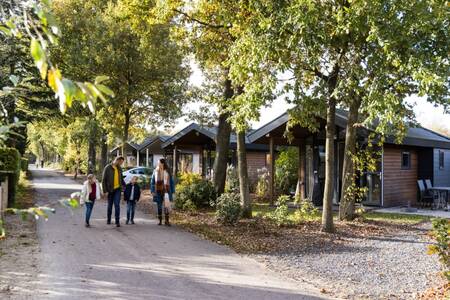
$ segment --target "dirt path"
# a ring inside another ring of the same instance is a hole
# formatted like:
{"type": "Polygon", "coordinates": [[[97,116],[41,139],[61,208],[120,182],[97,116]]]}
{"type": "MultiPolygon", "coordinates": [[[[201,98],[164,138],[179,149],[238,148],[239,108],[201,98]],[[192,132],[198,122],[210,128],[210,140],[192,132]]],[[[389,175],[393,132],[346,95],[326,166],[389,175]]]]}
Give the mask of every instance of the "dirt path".
{"type": "MultiPolygon", "coordinates": [[[[135,220],[138,225],[123,225],[120,229],[105,223],[106,206],[104,202],[95,203],[91,228],[85,228],[83,222],[84,209],[77,210],[73,213],[57,205],[57,200],[80,189],[80,185],[53,170],[33,170],[33,187],[39,204],[53,206],[58,210],[47,222],[39,222],[37,227],[40,249],[37,258],[39,272],[32,292],[23,298],[47,299],[199,299],[324,299],[323,295],[313,288],[298,282],[288,280],[273,272],[267,270],[260,264],[251,259],[237,255],[229,249],[201,239],[175,227],[170,228],[157,226],[155,220],[139,212],[135,220]]],[[[124,215],[124,207],[122,207],[122,219],[124,215]]]]}

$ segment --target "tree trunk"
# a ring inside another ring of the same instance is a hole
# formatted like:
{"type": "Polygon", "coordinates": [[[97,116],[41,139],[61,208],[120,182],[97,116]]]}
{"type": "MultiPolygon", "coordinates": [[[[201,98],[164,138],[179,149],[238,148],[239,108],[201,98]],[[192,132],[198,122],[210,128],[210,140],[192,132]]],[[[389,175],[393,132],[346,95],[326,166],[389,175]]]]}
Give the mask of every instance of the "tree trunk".
{"type": "Polygon", "coordinates": [[[240,195],[243,211],[243,218],[252,218],[252,207],[251,200],[249,192],[249,185],[247,164],[246,155],[245,135],[245,131],[236,132],[237,136],[237,141],[238,163],[238,171],[239,181],[240,195]]]}
{"type": "Polygon", "coordinates": [[[353,157],[356,153],[356,130],[355,125],[358,119],[359,114],[359,110],[361,103],[359,99],[355,99],[350,106],[350,107],[346,129],[345,145],[343,166],[341,198],[339,208],[339,220],[353,220],[354,216],[355,200],[354,196],[349,189],[355,181],[355,174],[353,157]]]}
{"type": "Polygon", "coordinates": [[[124,114],[125,121],[124,126],[123,136],[122,151],[122,155],[125,159],[124,162],[124,166],[127,167],[127,160],[125,150],[126,145],[125,145],[128,141],[129,135],[130,117],[130,109],[126,108],[124,114]]]}
{"type": "MultiPolygon", "coordinates": [[[[226,113],[221,113],[219,116],[219,121],[217,134],[216,139],[216,153],[213,170],[214,170],[213,179],[215,190],[218,196],[219,196],[224,192],[226,176],[229,148],[231,129],[231,125],[228,120],[229,115],[226,113]]],[[[224,85],[224,101],[230,100],[233,96],[233,90],[231,84],[231,80],[226,79],[224,85]]]]}
{"type": "Polygon", "coordinates": [[[322,231],[329,232],[333,232],[334,228],[333,223],[332,204],[334,191],[334,182],[335,178],[334,174],[335,168],[334,164],[335,164],[334,138],[335,134],[335,120],[336,100],[334,97],[330,97],[328,104],[327,110],[326,133],[326,140],[325,149],[326,153],[325,164],[325,183],[323,201],[322,227],[322,231]]]}
{"type": "Polygon", "coordinates": [[[77,179],[80,167],[80,155],[81,153],[80,148],[78,145],[77,147],[76,154],[77,152],[76,159],[75,172],[74,177],[75,181],[77,179]]]}
{"type": "Polygon", "coordinates": [[[101,144],[101,151],[100,168],[98,174],[99,174],[99,178],[102,179],[101,176],[102,173],[105,166],[107,165],[108,161],[108,151],[107,142],[107,138],[106,134],[104,134],[102,135],[101,144]]]}
{"type": "Polygon", "coordinates": [[[88,147],[88,174],[95,174],[96,172],[96,144],[94,140],[90,138],[89,140],[88,147]]]}

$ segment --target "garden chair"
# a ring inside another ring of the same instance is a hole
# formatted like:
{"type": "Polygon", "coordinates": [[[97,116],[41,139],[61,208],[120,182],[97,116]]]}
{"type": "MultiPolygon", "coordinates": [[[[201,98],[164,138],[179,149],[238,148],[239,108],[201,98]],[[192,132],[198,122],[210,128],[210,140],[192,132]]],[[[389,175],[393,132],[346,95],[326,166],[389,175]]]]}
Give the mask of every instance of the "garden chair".
{"type": "Polygon", "coordinates": [[[426,179],[425,182],[426,189],[428,194],[432,195],[434,199],[432,205],[436,205],[436,208],[443,207],[446,205],[446,193],[445,196],[440,191],[432,190],[433,185],[432,184],[430,179],[426,179]]]}
{"type": "Polygon", "coordinates": [[[419,203],[420,203],[422,208],[426,205],[432,206],[433,202],[434,202],[434,198],[433,194],[430,194],[425,187],[423,180],[418,180],[417,183],[418,183],[419,193],[420,198],[419,199],[419,203]]]}
{"type": "Polygon", "coordinates": [[[425,182],[425,186],[427,190],[427,191],[431,189],[433,186],[430,179],[426,179],[425,182]]]}

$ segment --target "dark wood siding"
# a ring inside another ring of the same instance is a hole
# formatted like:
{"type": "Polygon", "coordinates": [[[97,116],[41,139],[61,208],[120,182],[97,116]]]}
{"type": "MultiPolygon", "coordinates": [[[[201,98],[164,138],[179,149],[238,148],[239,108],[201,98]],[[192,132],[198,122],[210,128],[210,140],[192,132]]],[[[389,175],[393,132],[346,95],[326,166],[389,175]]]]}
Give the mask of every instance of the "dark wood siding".
{"type": "Polygon", "coordinates": [[[418,168],[418,155],[417,150],[413,148],[385,145],[384,148],[383,160],[384,184],[383,191],[384,195],[383,202],[383,206],[387,207],[407,205],[409,201],[411,205],[415,205],[417,201],[417,190],[418,168]],[[411,154],[411,164],[409,169],[402,169],[401,163],[402,153],[404,151],[409,151],[411,154]]]}
{"type": "Polygon", "coordinates": [[[248,173],[250,184],[253,188],[255,186],[258,180],[258,169],[262,169],[262,168],[266,167],[266,155],[268,155],[264,152],[254,152],[248,151],[247,154],[247,159],[248,173]]]}

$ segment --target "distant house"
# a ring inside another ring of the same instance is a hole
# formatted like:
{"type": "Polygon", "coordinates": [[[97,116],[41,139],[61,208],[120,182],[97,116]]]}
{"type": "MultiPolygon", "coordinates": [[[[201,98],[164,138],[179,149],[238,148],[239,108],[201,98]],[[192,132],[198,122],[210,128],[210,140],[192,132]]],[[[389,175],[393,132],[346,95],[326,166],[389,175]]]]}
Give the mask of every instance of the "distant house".
{"type": "Polygon", "coordinates": [[[139,145],[135,143],[131,142],[127,142],[125,143],[117,146],[110,151],[111,156],[113,157],[122,156],[125,158],[127,167],[128,166],[136,166],[137,164],[137,152],[139,149],[139,145]]]}
{"type": "MultiPolygon", "coordinates": [[[[365,199],[364,204],[385,207],[416,204],[417,196],[417,179],[431,179],[434,185],[450,186],[450,139],[433,131],[420,127],[410,128],[401,144],[396,144],[393,139],[388,139],[382,147],[382,156],[376,172],[367,172],[364,177],[359,179],[359,184],[368,188],[368,192],[365,199]]],[[[274,159],[274,150],[277,145],[290,145],[299,147],[300,163],[299,172],[299,194],[303,197],[312,199],[315,204],[321,205],[325,179],[325,120],[320,119],[319,131],[314,133],[298,125],[289,129],[293,136],[293,140],[288,140],[284,135],[289,118],[287,112],[258,129],[248,134],[248,142],[269,145],[269,168],[273,175],[275,166],[274,159]]],[[[334,197],[335,205],[339,202],[341,190],[345,139],[345,129],[347,121],[347,112],[339,109],[336,112],[336,128],[335,145],[336,161],[334,178],[335,182],[334,197]]],[[[359,143],[364,143],[366,130],[362,130],[359,134],[359,143]]],[[[271,192],[273,196],[273,178],[271,184],[271,192]]]]}
{"type": "Polygon", "coordinates": [[[151,137],[145,139],[140,145],[139,152],[138,150],[139,156],[139,166],[154,167],[156,166],[160,158],[164,158],[164,150],[162,149],[162,145],[170,136],[161,135],[157,136],[151,137]]]}
{"type": "MultiPolygon", "coordinates": [[[[215,154],[217,127],[212,127],[200,126],[194,122],[187,126],[166,140],[162,145],[169,164],[174,167],[177,172],[192,172],[197,173],[209,178],[213,175],[213,166],[215,154]]],[[[250,181],[257,182],[257,170],[267,166],[267,160],[268,146],[262,145],[246,142],[248,170],[250,181]]],[[[236,150],[237,146],[235,133],[230,135],[230,147],[229,164],[233,165],[237,164],[236,150]]]]}
{"type": "Polygon", "coordinates": [[[154,136],[146,138],[141,144],[137,144],[132,142],[126,142],[122,148],[122,145],[117,146],[110,151],[112,157],[122,156],[126,159],[126,163],[127,167],[134,167],[139,166],[154,167],[157,163],[160,158],[164,157],[164,152],[161,146],[164,141],[170,137],[168,136],[164,136],[154,136]]]}

